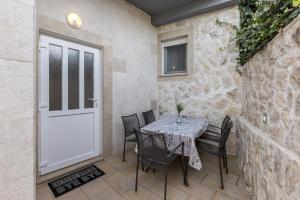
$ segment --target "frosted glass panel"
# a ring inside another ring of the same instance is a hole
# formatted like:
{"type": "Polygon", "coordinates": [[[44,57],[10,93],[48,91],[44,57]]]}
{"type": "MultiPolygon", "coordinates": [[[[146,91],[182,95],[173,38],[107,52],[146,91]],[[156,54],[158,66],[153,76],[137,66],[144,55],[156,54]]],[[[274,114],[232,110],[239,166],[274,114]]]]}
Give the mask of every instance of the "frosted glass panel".
{"type": "Polygon", "coordinates": [[[68,49],[68,108],[69,110],[74,109],[79,109],[79,51],[74,49],[68,49]]]}
{"type": "Polygon", "coordinates": [[[187,44],[181,44],[179,45],[178,45],[167,47],[164,48],[164,58],[165,56],[164,64],[165,70],[164,68],[165,74],[176,73],[180,73],[187,72],[186,68],[187,54],[187,44]]]}
{"type": "Polygon", "coordinates": [[[94,98],[94,55],[91,53],[85,52],[84,55],[84,95],[85,100],[84,102],[85,108],[93,108],[94,106],[94,102],[90,100],[94,98]]]}
{"type": "Polygon", "coordinates": [[[49,109],[50,111],[61,110],[62,108],[62,46],[52,45],[50,43],[49,48],[49,109]]]}

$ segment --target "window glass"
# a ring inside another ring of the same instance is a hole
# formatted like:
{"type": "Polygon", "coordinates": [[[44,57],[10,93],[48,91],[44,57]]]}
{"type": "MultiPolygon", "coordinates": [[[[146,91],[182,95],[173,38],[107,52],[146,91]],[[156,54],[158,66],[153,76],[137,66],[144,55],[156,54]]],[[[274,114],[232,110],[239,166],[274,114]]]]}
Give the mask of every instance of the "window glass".
{"type": "Polygon", "coordinates": [[[69,110],[74,109],[79,109],[79,51],[74,49],[68,49],[68,108],[69,110]]]}
{"type": "Polygon", "coordinates": [[[93,108],[94,106],[94,101],[91,100],[94,98],[94,54],[86,52],[84,54],[84,97],[85,101],[84,102],[85,108],[93,108]]]}
{"type": "Polygon", "coordinates": [[[62,110],[62,47],[60,46],[50,44],[49,47],[49,110],[51,111],[62,110]]]}
{"type": "Polygon", "coordinates": [[[164,72],[165,74],[180,73],[185,73],[187,72],[186,68],[187,58],[187,44],[185,43],[186,44],[181,44],[172,46],[164,47],[164,72]]]}

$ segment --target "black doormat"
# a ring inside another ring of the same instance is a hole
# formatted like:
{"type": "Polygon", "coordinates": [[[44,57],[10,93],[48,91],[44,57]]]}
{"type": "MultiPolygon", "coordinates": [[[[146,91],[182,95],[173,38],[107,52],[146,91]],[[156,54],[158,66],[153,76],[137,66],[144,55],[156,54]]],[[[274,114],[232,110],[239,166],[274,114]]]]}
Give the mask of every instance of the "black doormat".
{"type": "Polygon", "coordinates": [[[55,180],[48,183],[49,186],[51,190],[56,198],[79,187],[101,176],[105,174],[105,173],[95,166],[93,165],[91,166],[83,169],[79,171],[69,175],[55,180]]]}

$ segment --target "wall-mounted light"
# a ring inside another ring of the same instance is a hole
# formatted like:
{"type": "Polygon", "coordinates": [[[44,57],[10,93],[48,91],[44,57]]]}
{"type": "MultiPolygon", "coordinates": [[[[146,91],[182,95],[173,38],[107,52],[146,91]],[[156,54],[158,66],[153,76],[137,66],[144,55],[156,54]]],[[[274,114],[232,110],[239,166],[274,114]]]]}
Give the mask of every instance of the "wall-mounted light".
{"type": "Polygon", "coordinates": [[[267,121],[267,113],[264,112],[262,116],[262,120],[264,124],[265,123],[266,125],[267,121]]]}
{"type": "Polygon", "coordinates": [[[80,16],[78,14],[74,13],[69,13],[67,16],[67,21],[69,25],[73,28],[79,29],[80,27],[81,29],[82,24],[82,20],[80,16]]]}

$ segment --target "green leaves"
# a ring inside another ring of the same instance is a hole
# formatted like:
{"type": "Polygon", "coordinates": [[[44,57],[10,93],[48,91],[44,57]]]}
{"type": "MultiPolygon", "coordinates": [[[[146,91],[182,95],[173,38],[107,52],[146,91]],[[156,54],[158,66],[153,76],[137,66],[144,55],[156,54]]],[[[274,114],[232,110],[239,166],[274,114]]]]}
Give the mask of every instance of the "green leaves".
{"type": "Polygon", "coordinates": [[[179,115],[184,109],[184,107],[183,103],[178,103],[177,105],[176,103],[176,108],[179,115]]]}
{"type": "Polygon", "coordinates": [[[293,7],[299,7],[300,5],[300,0],[292,0],[293,2],[293,7]]]}
{"type": "MultiPolygon", "coordinates": [[[[243,1],[240,6],[241,16],[240,28],[237,32],[237,42],[239,46],[240,53],[240,57],[238,59],[238,64],[243,65],[247,62],[258,52],[271,40],[276,36],[280,29],[284,27],[296,17],[300,14],[300,0],[281,0],[267,1],[249,0],[247,1],[243,1]]],[[[240,74],[240,66],[238,66],[237,70],[240,74]]]]}

